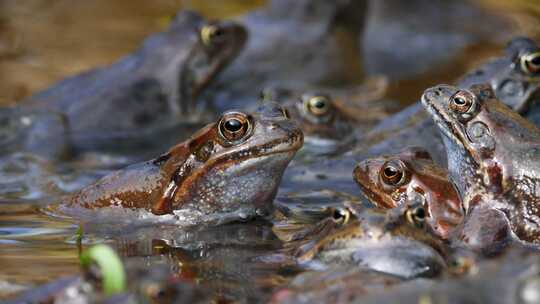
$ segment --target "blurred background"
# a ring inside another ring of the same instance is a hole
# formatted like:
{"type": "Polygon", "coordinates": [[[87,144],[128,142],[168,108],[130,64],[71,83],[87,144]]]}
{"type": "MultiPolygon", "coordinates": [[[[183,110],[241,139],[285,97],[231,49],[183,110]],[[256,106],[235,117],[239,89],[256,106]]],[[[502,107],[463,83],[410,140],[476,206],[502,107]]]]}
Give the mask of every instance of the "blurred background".
{"type": "MultiPolygon", "coordinates": [[[[39,90],[44,89],[60,79],[94,67],[109,64],[136,49],[144,38],[154,32],[164,29],[173,15],[180,9],[194,9],[211,18],[234,18],[265,4],[265,0],[229,0],[225,1],[205,0],[157,0],[153,1],[135,0],[120,0],[116,1],[100,0],[85,1],[59,0],[0,0],[0,105],[13,104],[39,90]]],[[[414,100],[425,86],[426,79],[430,79],[429,83],[440,81],[450,81],[461,75],[464,66],[500,51],[500,48],[469,48],[462,56],[455,58],[448,64],[453,69],[441,68],[443,75],[431,72],[418,78],[402,80],[394,85],[389,95],[400,100],[414,100]]],[[[519,28],[519,32],[534,37],[540,37],[540,0],[475,0],[486,9],[503,15],[519,28]]],[[[415,9],[412,14],[421,13],[415,9]]]]}

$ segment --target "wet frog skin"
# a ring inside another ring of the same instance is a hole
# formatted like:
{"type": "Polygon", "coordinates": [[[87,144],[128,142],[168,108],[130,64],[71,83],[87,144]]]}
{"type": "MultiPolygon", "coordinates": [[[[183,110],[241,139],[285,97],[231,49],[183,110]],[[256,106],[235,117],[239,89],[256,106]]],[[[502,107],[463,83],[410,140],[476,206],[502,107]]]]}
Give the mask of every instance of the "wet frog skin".
{"type": "MultiPolygon", "coordinates": [[[[22,107],[26,108],[56,111],[65,114],[68,118],[74,145],[86,149],[99,149],[102,141],[107,142],[107,137],[103,138],[105,133],[114,142],[140,137],[142,132],[158,132],[161,128],[200,119],[195,115],[196,101],[199,95],[209,83],[241,50],[247,38],[246,30],[240,25],[230,22],[208,22],[195,13],[185,11],[178,14],[166,31],[150,36],[136,52],[109,66],[91,70],[64,80],[50,88],[33,96],[22,102],[22,107]],[[94,147],[88,142],[94,143],[99,147],[94,147]]],[[[173,142],[179,141],[178,136],[173,142]]]]}
{"type": "Polygon", "coordinates": [[[262,92],[261,98],[263,102],[268,101],[277,101],[287,110],[287,114],[299,125],[303,132],[305,137],[304,149],[315,154],[328,154],[337,152],[342,149],[353,144],[355,140],[354,125],[354,120],[327,94],[315,92],[307,92],[299,93],[284,89],[272,88],[268,88],[262,92]]]}
{"type": "Polygon", "coordinates": [[[527,116],[527,112],[539,98],[540,86],[540,46],[534,41],[525,37],[519,37],[511,40],[507,45],[503,55],[488,62],[482,65],[477,69],[472,71],[458,81],[460,87],[465,88],[475,84],[480,84],[489,83],[494,92],[496,97],[514,110],[527,116]]]}
{"type": "Polygon", "coordinates": [[[404,208],[387,213],[382,210],[370,209],[362,209],[362,207],[349,205],[326,219],[316,225],[329,225],[329,229],[320,229],[321,233],[295,247],[294,242],[290,245],[298,262],[302,264],[321,263],[325,266],[356,266],[391,274],[405,278],[437,276],[444,267],[445,263],[443,257],[447,249],[441,241],[425,229],[423,225],[425,220],[423,214],[414,212],[408,208],[404,208]]]}
{"type": "Polygon", "coordinates": [[[315,0],[270,0],[266,6],[243,17],[240,22],[249,30],[249,40],[245,48],[236,60],[218,78],[213,89],[204,95],[216,108],[218,112],[233,108],[245,108],[265,87],[282,85],[297,88],[316,84],[331,83],[344,84],[361,78],[361,72],[358,53],[349,49],[357,49],[359,36],[366,10],[366,0],[341,0],[337,1],[315,0]]]}
{"type": "Polygon", "coordinates": [[[274,197],[282,175],[285,168],[303,142],[302,132],[293,122],[286,118],[283,109],[272,103],[266,103],[257,112],[248,114],[235,111],[226,112],[216,123],[210,124],[195,134],[188,140],[173,147],[168,152],[153,160],[130,166],[107,176],[77,193],[66,204],[88,208],[98,208],[108,206],[121,206],[125,208],[143,208],[151,211],[155,214],[180,213],[184,214],[199,213],[204,216],[230,214],[239,219],[242,210],[252,215],[257,211],[265,211],[274,197]]]}
{"type": "Polygon", "coordinates": [[[390,209],[413,204],[420,206],[425,214],[425,223],[433,232],[443,239],[447,239],[451,230],[463,221],[463,211],[459,197],[448,177],[447,172],[435,164],[433,160],[425,150],[418,148],[408,148],[398,155],[377,157],[364,160],[358,164],[353,173],[353,177],[372,204],[379,208],[390,209]]]}
{"type": "MultiPolygon", "coordinates": [[[[540,91],[540,80],[538,72],[539,67],[534,64],[535,60],[539,60],[538,45],[532,40],[525,38],[515,38],[509,42],[503,55],[488,62],[475,69],[459,80],[457,86],[461,88],[467,88],[474,84],[483,83],[489,83],[497,96],[500,100],[536,123],[540,125],[540,110],[534,105],[540,91]]],[[[397,153],[408,146],[420,146],[428,150],[438,164],[445,166],[446,164],[444,145],[441,140],[438,130],[423,108],[419,101],[398,113],[382,121],[371,131],[366,135],[367,139],[383,137],[368,149],[368,155],[392,154],[397,153]]]]}
{"type": "Polygon", "coordinates": [[[507,215],[514,232],[520,240],[536,243],[540,242],[540,202],[538,190],[540,183],[540,132],[538,128],[496,99],[493,90],[487,85],[474,85],[468,91],[446,85],[440,85],[429,89],[422,95],[422,102],[433,118],[441,133],[447,150],[449,175],[457,188],[465,208],[469,212],[477,205],[489,205],[507,215]]]}

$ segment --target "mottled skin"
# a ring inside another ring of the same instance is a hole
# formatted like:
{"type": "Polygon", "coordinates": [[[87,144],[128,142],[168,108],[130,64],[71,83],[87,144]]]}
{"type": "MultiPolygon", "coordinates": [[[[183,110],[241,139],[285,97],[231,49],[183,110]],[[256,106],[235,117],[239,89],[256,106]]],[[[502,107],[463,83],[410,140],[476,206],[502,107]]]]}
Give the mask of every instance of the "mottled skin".
{"type": "Polygon", "coordinates": [[[538,190],[540,185],[540,129],[497,100],[492,89],[487,85],[474,85],[468,90],[463,90],[447,85],[440,85],[424,91],[422,102],[433,118],[441,133],[447,150],[449,176],[456,186],[468,214],[477,206],[483,205],[479,210],[487,206],[506,214],[514,232],[520,240],[531,243],[540,243],[540,194],[538,190]]]}
{"type": "MultiPolygon", "coordinates": [[[[467,88],[471,85],[481,83],[489,83],[497,96],[502,102],[534,121],[537,125],[540,124],[540,116],[538,107],[533,106],[538,98],[540,90],[540,75],[531,62],[540,57],[538,53],[538,45],[530,39],[522,38],[515,38],[509,42],[503,55],[488,62],[475,69],[459,80],[457,86],[461,88],[467,88]]],[[[437,163],[444,166],[446,163],[444,146],[439,135],[437,128],[424,110],[420,102],[410,106],[398,113],[380,122],[366,137],[375,140],[376,144],[369,148],[368,155],[375,155],[397,153],[408,146],[420,146],[428,150],[437,163]]]]}
{"type": "Polygon", "coordinates": [[[437,166],[426,151],[418,148],[410,148],[397,155],[391,156],[383,156],[364,160],[358,164],[353,173],[353,177],[360,187],[362,191],[375,206],[379,208],[390,209],[411,204],[422,208],[425,213],[425,223],[435,234],[444,239],[448,239],[449,232],[463,220],[463,211],[459,197],[445,170],[437,166]]]}
{"type": "Polygon", "coordinates": [[[243,108],[253,101],[253,97],[266,87],[283,85],[298,88],[319,84],[341,84],[358,80],[362,74],[357,50],[358,46],[358,37],[362,29],[363,17],[366,12],[366,0],[339,0],[335,1],[317,0],[270,0],[265,7],[249,13],[241,18],[240,22],[248,29],[250,38],[244,50],[228,69],[218,77],[214,89],[205,94],[219,112],[232,108],[243,108]]]}
{"type": "MultiPolygon", "coordinates": [[[[195,112],[197,98],[209,83],[241,50],[247,38],[247,31],[241,26],[231,22],[209,22],[193,12],[184,11],[177,15],[167,30],[150,36],[138,50],[109,66],[94,69],[66,79],[46,90],[36,94],[22,102],[22,107],[27,108],[57,111],[67,116],[75,146],[82,150],[95,149],[112,141],[118,145],[120,140],[136,140],[145,135],[149,136],[158,133],[163,137],[162,129],[199,120],[195,112]]],[[[165,147],[179,140],[177,133],[171,143],[166,143],[165,147]]]]}
{"type": "Polygon", "coordinates": [[[68,200],[67,204],[93,208],[118,205],[127,208],[142,208],[150,210],[156,214],[165,214],[180,210],[187,212],[199,212],[204,215],[237,212],[243,208],[253,211],[268,209],[269,203],[273,200],[283,172],[285,168],[303,142],[302,132],[293,122],[286,118],[282,108],[272,103],[267,103],[256,112],[249,114],[233,111],[227,112],[215,123],[210,124],[195,134],[188,140],[175,146],[158,158],[142,163],[130,166],[107,176],[77,193],[68,200]]]}
{"type": "Polygon", "coordinates": [[[495,58],[469,73],[458,81],[460,87],[465,88],[475,84],[481,84],[488,83],[494,91],[496,97],[510,107],[519,113],[526,114],[532,105],[536,103],[539,98],[540,86],[540,48],[536,42],[528,38],[520,37],[510,41],[507,45],[503,56],[495,58]]]}
{"type": "Polygon", "coordinates": [[[297,244],[294,242],[289,245],[294,255],[299,263],[320,262],[327,266],[358,266],[406,278],[422,276],[429,277],[437,276],[444,267],[445,263],[443,257],[446,253],[446,248],[442,241],[426,230],[423,224],[424,219],[420,216],[408,216],[408,211],[401,209],[387,213],[382,210],[370,209],[364,209],[349,204],[348,208],[340,209],[329,218],[323,220],[316,225],[320,226],[319,233],[297,244]]]}

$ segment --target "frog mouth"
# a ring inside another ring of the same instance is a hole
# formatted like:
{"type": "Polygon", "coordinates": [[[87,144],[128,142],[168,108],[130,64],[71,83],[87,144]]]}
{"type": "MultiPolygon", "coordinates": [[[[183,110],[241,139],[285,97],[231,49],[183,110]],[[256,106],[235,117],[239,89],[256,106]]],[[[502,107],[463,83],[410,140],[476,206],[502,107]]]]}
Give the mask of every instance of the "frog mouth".
{"type": "Polygon", "coordinates": [[[268,156],[276,154],[296,152],[303,146],[303,135],[300,130],[293,132],[285,139],[280,138],[268,142],[263,145],[243,149],[235,154],[245,155],[244,157],[240,157],[235,159],[241,160],[247,158],[251,155],[268,156]]]}

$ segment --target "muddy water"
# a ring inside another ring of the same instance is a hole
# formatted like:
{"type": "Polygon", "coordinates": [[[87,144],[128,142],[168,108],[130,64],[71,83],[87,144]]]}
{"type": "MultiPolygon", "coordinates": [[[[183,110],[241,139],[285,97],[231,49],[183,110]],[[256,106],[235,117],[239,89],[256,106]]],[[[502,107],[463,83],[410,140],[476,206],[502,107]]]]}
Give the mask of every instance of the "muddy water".
{"type": "MultiPolygon", "coordinates": [[[[107,170],[89,171],[77,166],[58,169],[43,160],[32,159],[22,162],[15,156],[0,161],[3,165],[8,167],[0,185],[0,298],[10,297],[23,290],[78,271],[78,254],[81,248],[97,242],[107,242],[115,246],[124,257],[139,258],[149,267],[155,264],[169,263],[180,276],[208,284],[224,299],[252,298],[256,299],[270,287],[286,279],[267,267],[254,262],[246,263],[253,257],[280,246],[268,227],[259,225],[234,225],[206,231],[185,231],[173,226],[135,227],[127,221],[120,223],[95,224],[90,220],[82,223],[50,216],[39,210],[49,203],[58,201],[61,195],[79,188],[107,172],[107,170]],[[84,233],[81,245],[77,243],[76,232],[82,224],[84,233]]],[[[4,0],[0,2],[0,104],[12,104],[62,78],[89,68],[110,63],[136,48],[144,37],[165,27],[170,17],[179,9],[187,8],[196,9],[211,17],[233,17],[260,5],[263,1],[204,1],[142,0],[132,1],[4,0]]],[[[499,46],[491,49],[470,50],[449,69],[441,68],[445,73],[434,72],[392,85],[390,96],[405,100],[414,100],[422,89],[435,82],[450,82],[473,64],[501,50],[499,46]]],[[[483,0],[484,4],[509,16],[526,32],[538,38],[540,6],[532,1],[517,0],[509,1],[483,0]]]]}

